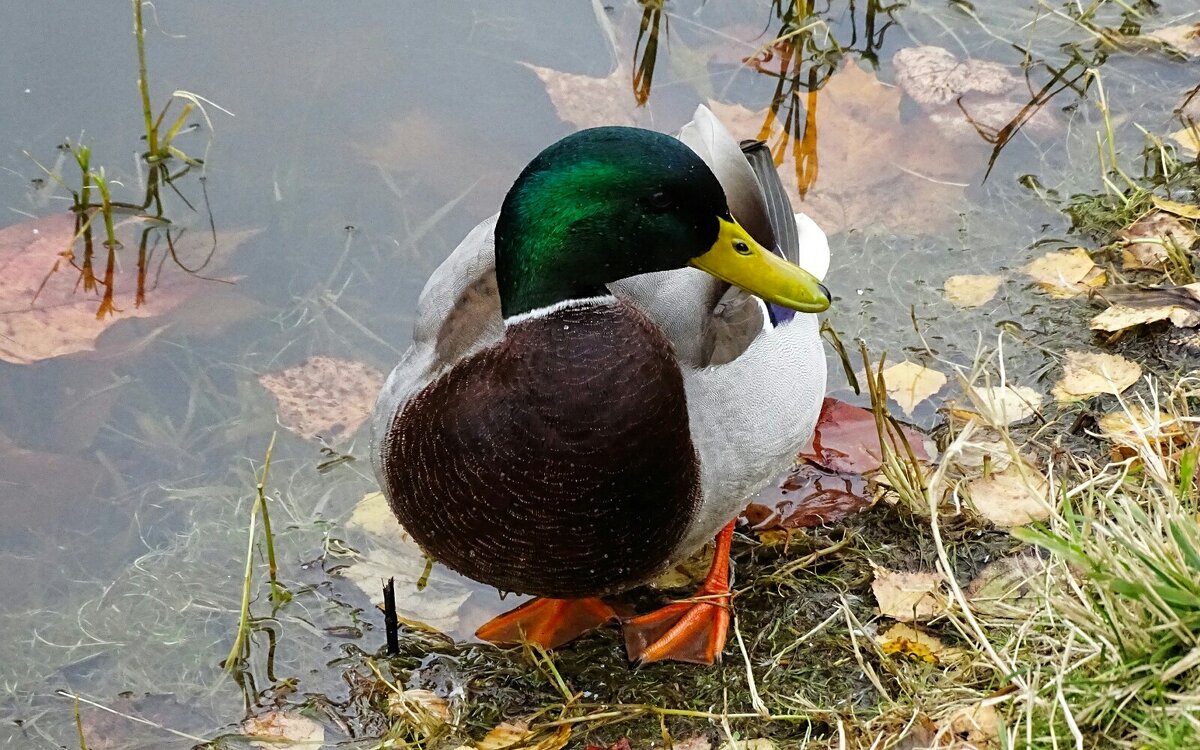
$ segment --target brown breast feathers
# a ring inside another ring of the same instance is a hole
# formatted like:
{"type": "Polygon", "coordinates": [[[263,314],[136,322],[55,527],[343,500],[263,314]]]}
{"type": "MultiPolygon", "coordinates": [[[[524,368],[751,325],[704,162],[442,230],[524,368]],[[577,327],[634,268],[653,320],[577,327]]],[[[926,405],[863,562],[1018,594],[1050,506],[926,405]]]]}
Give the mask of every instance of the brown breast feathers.
{"type": "Polygon", "coordinates": [[[688,526],[699,500],[699,466],[689,433],[685,394],[680,369],[663,334],[639,312],[620,302],[596,307],[564,309],[508,327],[504,340],[464,361],[416,395],[393,421],[381,461],[390,504],[403,525],[434,558],[467,576],[506,591],[564,598],[612,593],[643,582],[664,564],[688,526]]]}

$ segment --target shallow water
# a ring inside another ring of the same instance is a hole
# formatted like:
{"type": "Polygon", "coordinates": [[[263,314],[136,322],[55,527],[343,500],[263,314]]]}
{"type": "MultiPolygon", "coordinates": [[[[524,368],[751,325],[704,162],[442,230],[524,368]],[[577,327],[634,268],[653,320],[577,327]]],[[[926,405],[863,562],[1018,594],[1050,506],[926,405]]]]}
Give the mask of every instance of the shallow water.
{"type": "MultiPolygon", "coordinates": [[[[1077,243],[1060,208],[1067,196],[1103,189],[1096,143],[1105,126],[1095,79],[1082,79],[1086,63],[1099,69],[1124,167],[1140,172],[1143,135],[1178,130],[1173,111],[1200,76],[1200,65],[1140,44],[1103,48],[1097,34],[1069,17],[1074,3],[831,3],[786,29],[779,9],[766,2],[666,2],[646,105],[637,104],[633,81],[648,42],[637,43],[642,5],[618,1],[596,13],[589,3],[473,2],[410,4],[186,3],[164,0],[146,11],[149,80],[156,110],[178,89],[215,101],[175,143],[207,163],[177,182],[182,198],[167,196],[170,219],[203,232],[210,215],[219,235],[258,228],[217,273],[235,284],[213,283],[169,315],[114,324],[91,350],[26,364],[0,363],[0,633],[0,747],[77,746],[69,691],[195,737],[212,738],[241,722],[247,693],[261,705],[292,694],[346,696],[335,659],[356,648],[372,653],[382,645],[381,619],[367,596],[337,574],[353,549],[374,547],[370,534],[347,523],[358,500],[373,490],[363,430],[331,447],[356,459],[317,471],[330,454],[277,424],[277,404],[257,378],[323,354],[389,369],[406,344],[416,297],[429,274],[469,229],[494,211],[515,173],[537,150],[581,125],[615,121],[674,131],[706,100],[743,137],[756,137],[773,99],[781,102],[770,141],[789,155],[782,169],[802,203],[829,230],[834,260],[827,280],[837,299],[828,317],[843,339],[943,369],[971,364],[980,341],[993,346],[1002,320],[1019,321],[1028,340],[1007,342],[1010,378],[1035,385],[1048,364],[1035,345],[1063,338],[1064,303],[1033,294],[1019,268],[1052,245],[1077,243]],[[295,598],[272,613],[260,548],[255,552],[254,614],[261,618],[247,683],[237,684],[220,670],[235,631],[256,473],[273,432],[279,432],[268,485],[281,577],[295,598]],[[954,105],[924,107],[897,87],[896,51],[925,44],[958,57],[997,62],[1023,85],[954,105]],[[1005,277],[995,300],[967,311],[945,302],[941,283],[961,272],[1005,277]],[[1012,117],[1045,85],[1053,92],[1023,128],[997,134],[1009,120],[968,122],[998,100],[1012,117]],[[769,42],[800,27],[804,64],[780,78],[784,53],[769,42]],[[598,80],[549,84],[570,100],[555,102],[529,64],[598,80]],[[794,123],[794,138],[782,146],[779,123],[794,123]],[[279,638],[268,670],[266,629],[279,638]],[[1032,174],[1052,197],[1022,186],[1032,174]]],[[[124,201],[138,196],[141,119],[130,8],[121,4],[34,3],[0,27],[4,117],[0,119],[0,224],[9,225],[69,209],[68,192],[40,171],[39,162],[78,184],[58,144],[86,142],[124,201]]],[[[460,638],[511,602],[435,568],[429,590],[411,593],[421,568],[410,555],[400,573],[412,607],[460,638]]],[[[93,749],[101,736],[118,737],[113,747],[188,747],[196,740],[87,710],[93,749]]],[[[1200,20],[1190,0],[1167,0],[1142,21],[1148,30],[1200,20]]],[[[1093,28],[1122,26],[1115,2],[1092,17],[1093,28]]],[[[831,392],[852,398],[831,355],[831,392]]],[[[946,391],[913,414],[927,427],[946,391]]]]}

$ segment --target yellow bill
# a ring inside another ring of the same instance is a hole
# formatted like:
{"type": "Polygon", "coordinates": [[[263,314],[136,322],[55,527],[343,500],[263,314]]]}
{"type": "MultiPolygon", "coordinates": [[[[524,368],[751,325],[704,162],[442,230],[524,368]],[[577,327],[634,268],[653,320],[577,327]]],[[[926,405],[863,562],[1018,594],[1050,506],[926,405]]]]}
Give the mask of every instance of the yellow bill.
{"type": "Polygon", "coordinates": [[[802,268],[781,258],[760,245],[736,221],[720,218],[720,229],[718,239],[709,250],[689,261],[691,265],[761,298],[766,301],[801,312],[814,313],[826,310],[830,304],[829,293],[817,278],[802,268]]]}

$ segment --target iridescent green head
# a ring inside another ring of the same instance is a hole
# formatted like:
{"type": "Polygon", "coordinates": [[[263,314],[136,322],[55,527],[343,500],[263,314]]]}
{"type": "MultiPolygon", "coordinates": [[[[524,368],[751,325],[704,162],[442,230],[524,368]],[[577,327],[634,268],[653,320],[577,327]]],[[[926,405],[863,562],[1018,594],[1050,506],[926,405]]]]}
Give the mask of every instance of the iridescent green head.
{"type": "Polygon", "coordinates": [[[524,169],[505,198],[495,230],[497,276],[504,318],[563,301],[607,294],[606,284],[631,276],[693,265],[774,302],[803,311],[824,310],[829,299],[814,277],[763,249],[732,219],[721,184],[697,154],[675,138],[638,128],[604,127],[580,131],[546,148],[524,169]]]}

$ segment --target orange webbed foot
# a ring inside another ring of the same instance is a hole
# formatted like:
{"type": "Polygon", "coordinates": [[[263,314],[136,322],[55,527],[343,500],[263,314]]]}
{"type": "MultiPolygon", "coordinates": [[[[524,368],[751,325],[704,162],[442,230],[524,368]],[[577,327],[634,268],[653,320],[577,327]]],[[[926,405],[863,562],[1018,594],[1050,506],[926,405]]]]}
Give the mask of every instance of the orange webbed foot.
{"type": "Polygon", "coordinates": [[[630,660],[642,663],[669,660],[709,665],[718,660],[726,641],[730,622],[729,551],[735,522],[731,522],[718,534],[712,567],[696,595],[690,599],[669,604],[651,613],[626,620],[623,624],[627,653],[630,660]]]}
{"type": "Polygon", "coordinates": [[[494,618],[479,628],[475,634],[480,639],[502,645],[511,645],[526,642],[534,643],[546,649],[556,648],[617,618],[616,612],[599,598],[565,599],[537,598],[494,618]]]}

